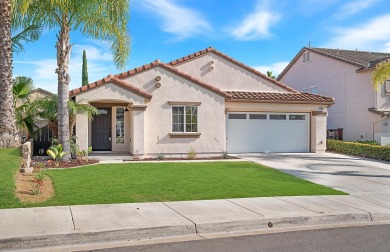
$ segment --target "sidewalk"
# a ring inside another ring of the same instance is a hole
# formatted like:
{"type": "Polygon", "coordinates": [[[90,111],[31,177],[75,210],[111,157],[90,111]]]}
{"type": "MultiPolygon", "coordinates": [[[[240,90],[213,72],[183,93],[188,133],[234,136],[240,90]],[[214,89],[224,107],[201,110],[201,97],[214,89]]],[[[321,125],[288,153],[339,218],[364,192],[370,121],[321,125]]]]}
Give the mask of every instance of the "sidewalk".
{"type": "Polygon", "coordinates": [[[364,224],[377,222],[390,221],[390,194],[365,194],[361,196],[307,196],[252,198],[217,200],[121,204],[70,206],[10,209],[0,210],[0,250],[15,249],[25,249],[41,247],[70,245],[90,243],[160,238],[169,237],[203,235],[207,236],[213,233],[273,229],[295,227],[307,227],[315,225],[350,224],[364,224]]]}

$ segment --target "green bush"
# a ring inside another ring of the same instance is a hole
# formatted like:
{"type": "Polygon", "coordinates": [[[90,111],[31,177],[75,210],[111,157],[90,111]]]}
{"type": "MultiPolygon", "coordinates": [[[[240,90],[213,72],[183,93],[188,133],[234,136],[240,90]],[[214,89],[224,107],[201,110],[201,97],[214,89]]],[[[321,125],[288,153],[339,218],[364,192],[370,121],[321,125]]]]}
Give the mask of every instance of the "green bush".
{"type": "Polygon", "coordinates": [[[358,143],[366,144],[380,146],[379,142],[375,141],[371,141],[367,140],[363,141],[361,140],[355,141],[358,143]]]}
{"type": "Polygon", "coordinates": [[[382,160],[386,161],[390,161],[390,147],[378,146],[367,144],[352,142],[347,142],[336,140],[331,140],[327,139],[327,150],[345,154],[363,157],[382,160]]]}

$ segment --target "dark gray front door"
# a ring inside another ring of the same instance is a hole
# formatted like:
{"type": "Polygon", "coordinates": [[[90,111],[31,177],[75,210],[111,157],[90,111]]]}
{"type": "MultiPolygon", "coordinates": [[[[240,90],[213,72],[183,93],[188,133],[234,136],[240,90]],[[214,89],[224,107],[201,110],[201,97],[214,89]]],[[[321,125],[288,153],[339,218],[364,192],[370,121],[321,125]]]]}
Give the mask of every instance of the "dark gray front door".
{"type": "Polygon", "coordinates": [[[92,146],[93,150],[100,151],[106,150],[111,150],[111,108],[99,108],[99,112],[100,114],[98,116],[94,116],[92,123],[92,146]]]}

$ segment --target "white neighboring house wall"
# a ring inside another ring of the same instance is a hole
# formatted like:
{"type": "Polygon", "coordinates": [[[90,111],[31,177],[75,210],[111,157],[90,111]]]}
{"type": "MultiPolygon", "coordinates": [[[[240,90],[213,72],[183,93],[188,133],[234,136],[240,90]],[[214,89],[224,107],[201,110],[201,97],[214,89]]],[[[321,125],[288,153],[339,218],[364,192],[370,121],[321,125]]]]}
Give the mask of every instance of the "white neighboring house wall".
{"type": "MultiPolygon", "coordinates": [[[[377,121],[381,119],[381,116],[367,110],[376,107],[385,109],[389,109],[389,98],[383,96],[383,89],[376,91],[373,87],[370,81],[372,70],[357,72],[358,67],[347,63],[318,54],[314,52],[310,52],[310,62],[303,63],[303,53],[285,74],[280,79],[280,81],[300,91],[306,88],[310,91],[311,86],[316,86],[319,95],[322,95],[335,98],[335,104],[328,109],[329,113],[327,123],[327,128],[332,129],[343,128],[343,137],[345,141],[368,140],[380,140],[379,136],[382,129],[378,129],[377,121]]],[[[383,125],[388,120],[384,120],[383,125]]]]}

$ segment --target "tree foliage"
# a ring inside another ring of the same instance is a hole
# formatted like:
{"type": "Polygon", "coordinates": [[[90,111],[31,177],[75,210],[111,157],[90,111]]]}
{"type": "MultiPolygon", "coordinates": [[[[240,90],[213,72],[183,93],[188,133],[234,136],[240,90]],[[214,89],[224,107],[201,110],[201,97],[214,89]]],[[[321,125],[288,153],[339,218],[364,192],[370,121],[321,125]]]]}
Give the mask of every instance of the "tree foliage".
{"type": "Polygon", "coordinates": [[[372,74],[372,78],[371,79],[373,86],[377,89],[382,85],[390,78],[390,63],[389,61],[385,61],[378,64],[377,65],[374,70],[372,74]]]}
{"type": "Polygon", "coordinates": [[[82,86],[88,85],[89,84],[88,77],[88,71],[87,62],[86,53],[84,49],[83,51],[83,55],[82,72],[82,86]]]}

